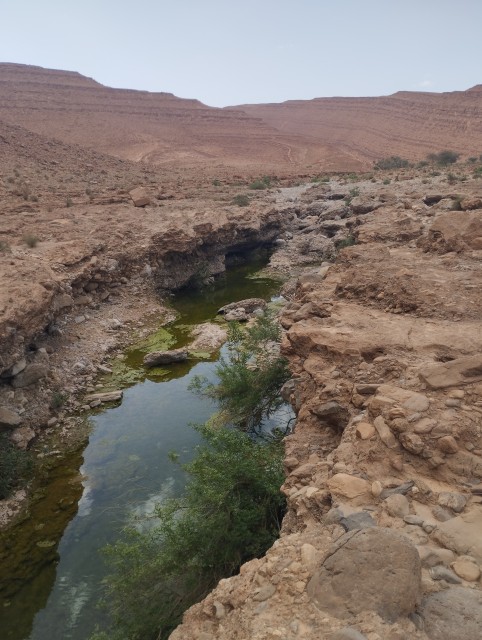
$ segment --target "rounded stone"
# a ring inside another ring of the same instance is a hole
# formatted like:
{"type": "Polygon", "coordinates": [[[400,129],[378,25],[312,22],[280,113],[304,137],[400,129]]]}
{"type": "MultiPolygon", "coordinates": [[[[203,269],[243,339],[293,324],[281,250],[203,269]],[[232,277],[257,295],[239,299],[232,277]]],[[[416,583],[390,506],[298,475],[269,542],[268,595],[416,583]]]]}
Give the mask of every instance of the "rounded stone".
{"type": "Polygon", "coordinates": [[[388,512],[392,517],[396,517],[403,518],[409,514],[409,510],[410,504],[408,500],[404,495],[400,494],[393,494],[385,499],[384,503],[388,512]]]}
{"type": "Polygon", "coordinates": [[[451,566],[455,573],[461,578],[469,582],[473,582],[478,580],[481,574],[480,568],[473,559],[468,558],[462,556],[455,561],[451,566]]]}
{"type": "Polygon", "coordinates": [[[392,531],[377,527],[373,527],[347,533],[340,537],[332,548],[319,570],[314,574],[307,587],[307,593],[317,607],[343,620],[364,611],[374,611],[385,620],[392,622],[402,615],[407,615],[413,611],[420,593],[421,575],[421,565],[419,556],[415,547],[407,538],[392,531]]]}

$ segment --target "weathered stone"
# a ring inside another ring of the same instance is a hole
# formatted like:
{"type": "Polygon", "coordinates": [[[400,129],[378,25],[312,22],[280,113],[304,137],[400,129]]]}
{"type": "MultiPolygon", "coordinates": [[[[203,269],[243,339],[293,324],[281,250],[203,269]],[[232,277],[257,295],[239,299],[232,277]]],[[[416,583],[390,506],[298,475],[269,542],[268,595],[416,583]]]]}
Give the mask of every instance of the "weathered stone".
{"type": "Polygon", "coordinates": [[[474,640],[481,637],[482,623],[482,592],[464,587],[455,587],[428,596],[422,604],[420,612],[424,620],[426,633],[430,640],[474,640]]]}
{"type": "Polygon", "coordinates": [[[18,414],[11,410],[5,407],[0,407],[0,429],[11,429],[17,427],[21,422],[21,418],[18,414]]]}
{"type": "Polygon", "coordinates": [[[336,631],[330,635],[331,640],[366,640],[366,636],[361,633],[353,627],[346,627],[336,631]]]}
{"type": "Polygon", "coordinates": [[[414,433],[419,434],[425,434],[430,433],[437,423],[432,419],[427,418],[423,418],[416,422],[413,428],[414,433]]]}
{"type": "Polygon", "coordinates": [[[374,611],[386,621],[392,622],[402,615],[407,615],[414,610],[420,592],[421,564],[416,548],[404,537],[384,529],[374,527],[347,533],[337,540],[320,569],[314,574],[307,587],[308,595],[320,609],[338,618],[346,618],[364,611],[374,611]]]}
{"type": "Polygon", "coordinates": [[[247,322],[249,316],[245,309],[241,307],[234,309],[225,313],[225,320],[228,322],[247,322]]]}
{"type": "Polygon", "coordinates": [[[460,584],[461,580],[454,572],[447,568],[441,565],[437,565],[430,569],[430,575],[432,579],[437,581],[442,580],[450,584],[460,584]]]}
{"type": "Polygon", "coordinates": [[[301,563],[304,569],[311,572],[315,569],[318,563],[320,555],[319,551],[311,544],[306,543],[302,545],[300,552],[301,556],[301,563]]]}
{"type": "Polygon", "coordinates": [[[418,552],[423,566],[429,568],[441,564],[448,565],[455,559],[455,554],[448,549],[429,546],[424,544],[417,547],[418,552]]]}
{"type": "Polygon", "coordinates": [[[356,392],[359,394],[364,395],[372,395],[376,393],[380,385],[378,384],[369,384],[365,383],[363,384],[359,384],[355,385],[356,392]]]}
{"type": "Polygon", "coordinates": [[[404,495],[400,494],[394,494],[387,497],[384,502],[388,512],[391,516],[396,517],[403,518],[408,515],[409,511],[409,501],[404,495]]]}
{"type": "Polygon", "coordinates": [[[371,492],[374,497],[379,497],[383,490],[383,486],[380,481],[377,480],[372,483],[371,488],[371,492]]]}
{"type": "Polygon", "coordinates": [[[9,369],[8,369],[1,374],[0,378],[7,378],[14,377],[26,368],[27,364],[26,358],[23,358],[18,361],[9,369]]]}
{"type": "Polygon", "coordinates": [[[392,449],[398,448],[398,443],[395,437],[389,428],[382,416],[377,416],[374,421],[374,426],[383,443],[389,448],[392,449]]]}
{"type": "Polygon", "coordinates": [[[445,388],[478,382],[482,380],[482,353],[476,355],[457,359],[446,362],[428,366],[420,370],[419,377],[432,389],[445,388]]]}
{"type": "Polygon", "coordinates": [[[316,465],[312,463],[304,463],[292,471],[290,475],[297,478],[307,478],[311,477],[316,468],[316,465]]]}
{"type": "Polygon", "coordinates": [[[455,573],[461,578],[469,582],[473,582],[478,580],[481,574],[480,568],[477,564],[474,559],[467,556],[462,556],[455,561],[451,566],[455,573]]]}
{"type": "Polygon", "coordinates": [[[257,602],[262,602],[272,597],[276,591],[276,586],[270,583],[263,586],[256,590],[254,595],[253,600],[257,602]]]}
{"type": "Polygon", "coordinates": [[[220,308],[217,313],[223,315],[230,311],[241,308],[248,314],[252,313],[257,309],[263,309],[267,307],[267,303],[264,299],[260,298],[250,298],[228,304],[220,308]]]}
{"type": "Polygon", "coordinates": [[[443,522],[444,522],[453,518],[454,516],[451,512],[446,509],[439,507],[434,507],[432,510],[433,515],[438,521],[443,522]]]}
{"type": "Polygon", "coordinates": [[[409,514],[410,515],[405,515],[403,518],[404,522],[411,525],[422,526],[424,522],[422,518],[418,516],[409,514]]]}
{"type": "Polygon", "coordinates": [[[123,396],[123,390],[116,390],[116,391],[96,393],[92,394],[86,396],[86,401],[90,403],[95,402],[105,403],[117,401],[121,400],[123,396]]]}
{"type": "Polygon", "coordinates": [[[35,383],[48,375],[49,369],[46,365],[33,363],[34,364],[28,364],[26,368],[13,379],[12,386],[15,388],[22,388],[27,387],[35,383]]]}
{"type": "Polygon", "coordinates": [[[400,442],[403,447],[412,454],[419,455],[422,451],[424,447],[424,443],[420,436],[414,433],[405,433],[400,434],[400,442]]]}
{"type": "Polygon", "coordinates": [[[362,440],[366,440],[369,439],[375,435],[376,431],[373,425],[369,423],[365,422],[361,422],[357,424],[356,431],[356,437],[362,440]]]}
{"type": "Polygon", "coordinates": [[[135,207],[143,207],[149,205],[151,201],[147,191],[144,187],[137,187],[128,192],[131,198],[135,207]]]}
{"type": "Polygon", "coordinates": [[[329,402],[315,406],[312,411],[318,417],[324,422],[329,425],[340,431],[344,430],[349,418],[349,413],[347,409],[334,400],[329,402]]]}
{"type": "Polygon", "coordinates": [[[445,522],[440,523],[432,535],[435,540],[445,547],[454,551],[460,555],[471,555],[478,563],[482,563],[482,537],[480,534],[482,530],[482,507],[479,505],[475,505],[469,510],[464,512],[460,515],[445,522]]]}
{"type": "Polygon", "coordinates": [[[449,508],[458,513],[462,512],[465,507],[467,503],[467,498],[463,495],[458,493],[448,492],[441,492],[438,497],[438,503],[441,507],[445,507],[449,508]]]}
{"type": "Polygon", "coordinates": [[[189,351],[206,352],[210,352],[215,351],[220,348],[222,344],[226,341],[227,335],[226,329],[214,323],[203,323],[195,328],[192,332],[193,337],[196,337],[189,347],[189,351]]]}
{"type": "Polygon", "coordinates": [[[401,405],[401,407],[411,412],[425,412],[429,407],[429,399],[424,395],[420,393],[408,390],[393,385],[381,384],[377,393],[392,399],[401,405]]]}
{"type": "Polygon", "coordinates": [[[362,529],[376,526],[376,523],[369,513],[365,511],[354,513],[340,519],[340,523],[346,531],[350,531],[358,529],[362,529]]]}
{"type": "Polygon", "coordinates": [[[369,499],[370,495],[370,483],[361,478],[344,473],[338,473],[331,477],[327,482],[327,486],[331,493],[345,497],[355,501],[359,504],[369,499]]]}
{"type": "Polygon", "coordinates": [[[444,436],[437,441],[437,445],[440,451],[444,453],[451,454],[456,454],[459,448],[456,441],[453,436],[444,436]]]}
{"type": "Polygon", "coordinates": [[[32,428],[24,426],[25,427],[18,427],[11,433],[10,437],[11,441],[15,443],[18,448],[25,450],[36,435],[34,430],[32,428]]]}
{"type": "Polygon", "coordinates": [[[165,365],[178,362],[185,362],[188,358],[188,350],[181,348],[172,350],[152,352],[146,355],[143,360],[144,367],[153,367],[165,365]]]}

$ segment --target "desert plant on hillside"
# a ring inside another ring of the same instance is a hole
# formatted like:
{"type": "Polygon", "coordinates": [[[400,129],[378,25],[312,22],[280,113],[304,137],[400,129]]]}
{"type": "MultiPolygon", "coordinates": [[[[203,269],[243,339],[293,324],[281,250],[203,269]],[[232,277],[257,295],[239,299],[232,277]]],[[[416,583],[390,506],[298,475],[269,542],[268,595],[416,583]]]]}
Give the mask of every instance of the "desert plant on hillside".
{"type": "Polygon", "coordinates": [[[0,253],[10,253],[11,249],[9,243],[6,241],[0,240],[0,253]]]}
{"type": "Polygon", "coordinates": [[[25,244],[29,247],[32,248],[36,247],[39,241],[39,237],[34,234],[30,233],[27,233],[23,235],[22,239],[25,244]]]}
{"type": "Polygon", "coordinates": [[[271,178],[268,176],[264,176],[260,179],[258,179],[252,182],[249,186],[250,189],[255,190],[261,190],[269,188],[271,185],[271,178]]]}
{"type": "Polygon", "coordinates": [[[348,195],[344,198],[344,202],[348,207],[352,200],[360,194],[360,190],[356,187],[355,187],[350,190],[348,195]]]}
{"type": "Polygon", "coordinates": [[[375,162],[374,167],[376,169],[385,170],[389,170],[409,167],[409,161],[405,159],[398,156],[391,156],[386,158],[383,158],[375,162]]]}
{"type": "Polygon", "coordinates": [[[354,235],[350,234],[345,238],[341,240],[335,241],[335,245],[337,249],[341,249],[347,247],[352,246],[356,244],[356,238],[354,235]]]}
{"type": "Polygon", "coordinates": [[[460,155],[460,154],[450,150],[445,150],[438,153],[432,153],[428,155],[428,159],[432,162],[442,166],[447,166],[456,163],[460,155]]]}
{"type": "Polygon", "coordinates": [[[234,205],[235,203],[237,206],[244,207],[249,205],[250,201],[248,196],[243,194],[239,194],[235,196],[234,197],[232,201],[234,205]]]}

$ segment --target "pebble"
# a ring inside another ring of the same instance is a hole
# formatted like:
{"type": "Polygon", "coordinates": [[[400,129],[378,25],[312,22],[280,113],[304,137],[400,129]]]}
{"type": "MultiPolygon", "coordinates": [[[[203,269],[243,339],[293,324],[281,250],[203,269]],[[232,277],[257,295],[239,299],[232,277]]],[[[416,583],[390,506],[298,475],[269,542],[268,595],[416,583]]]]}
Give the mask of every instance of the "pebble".
{"type": "Polygon", "coordinates": [[[372,483],[371,488],[371,492],[374,497],[379,497],[382,492],[383,488],[383,486],[380,481],[377,480],[372,483]]]}
{"type": "Polygon", "coordinates": [[[409,514],[403,517],[405,523],[413,525],[422,526],[424,522],[422,518],[418,516],[409,514]]]}
{"type": "Polygon", "coordinates": [[[451,565],[452,568],[457,575],[464,580],[471,582],[477,581],[481,575],[481,571],[474,559],[469,556],[462,556],[453,563],[451,565]]]}
{"type": "Polygon", "coordinates": [[[458,445],[453,436],[444,436],[438,440],[438,447],[442,452],[452,454],[456,453],[458,450],[458,445]]]}

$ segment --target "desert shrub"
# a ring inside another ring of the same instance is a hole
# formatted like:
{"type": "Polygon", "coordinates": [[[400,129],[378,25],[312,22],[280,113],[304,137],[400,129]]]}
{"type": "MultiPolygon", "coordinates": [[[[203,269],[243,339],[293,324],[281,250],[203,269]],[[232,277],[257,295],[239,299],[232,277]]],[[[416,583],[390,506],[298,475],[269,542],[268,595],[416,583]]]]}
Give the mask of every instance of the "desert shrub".
{"type": "Polygon", "coordinates": [[[222,186],[221,185],[221,183],[219,179],[215,179],[212,181],[212,185],[216,187],[222,186]]]}
{"type": "Polygon", "coordinates": [[[457,182],[458,180],[457,176],[454,174],[450,172],[447,175],[447,181],[449,184],[453,184],[457,182]]]}
{"type": "Polygon", "coordinates": [[[383,184],[386,185],[390,184],[391,182],[391,180],[387,178],[383,180],[383,184]]]}
{"type": "Polygon", "coordinates": [[[71,207],[73,205],[73,201],[72,198],[68,197],[66,199],[66,207],[71,207]]]}
{"type": "Polygon", "coordinates": [[[473,164],[475,164],[477,161],[477,157],[476,157],[473,156],[468,158],[468,163],[473,164]]]}
{"type": "Polygon", "coordinates": [[[32,248],[36,247],[39,241],[39,237],[34,234],[30,233],[27,233],[23,235],[22,239],[25,244],[29,247],[32,248]]]}
{"type": "Polygon", "coordinates": [[[10,253],[11,249],[9,243],[6,241],[0,240],[0,253],[10,253]]]}
{"type": "Polygon", "coordinates": [[[236,206],[244,207],[249,205],[250,201],[248,196],[243,194],[239,194],[233,197],[232,203],[238,205],[236,206]]]}
{"type": "Polygon", "coordinates": [[[258,317],[253,325],[244,330],[236,323],[229,323],[227,344],[228,358],[221,358],[216,369],[218,380],[216,384],[210,382],[205,378],[196,375],[190,389],[214,399],[226,421],[247,430],[257,430],[264,420],[281,406],[280,389],[290,376],[287,359],[272,352],[272,347],[280,340],[281,328],[270,312],[265,312],[262,316],[258,317]]]}
{"type": "Polygon", "coordinates": [[[450,150],[445,150],[438,153],[433,153],[429,154],[428,159],[432,162],[442,166],[447,166],[456,163],[460,155],[460,154],[450,150]]]}
{"type": "Polygon", "coordinates": [[[478,166],[480,167],[475,168],[473,174],[474,177],[482,177],[482,166],[478,166]]]}
{"type": "Polygon", "coordinates": [[[348,206],[354,198],[358,196],[360,194],[360,190],[356,187],[350,190],[348,195],[344,199],[345,204],[348,206]]]}
{"type": "Polygon", "coordinates": [[[50,403],[50,407],[53,409],[58,409],[64,406],[68,398],[68,395],[61,391],[57,390],[52,393],[52,395],[50,403]]]}
{"type": "Polygon", "coordinates": [[[335,245],[337,249],[341,249],[347,247],[352,246],[356,244],[356,238],[354,235],[350,234],[345,238],[341,240],[336,241],[335,245]]]}
{"type": "Polygon", "coordinates": [[[271,178],[268,176],[264,176],[260,179],[258,179],[252,182],[249,186],[250,189],[255,190],[261,190],[269,188],[271,185],[271,178]]]}
{"type": "Polygon", "coordinates": [[[26,452],[18,449],[9,439],[6,433],[0,433],[0,500],[8,497],[13,489],[18,486],[30,476],[32,465],[31,456],[26,452]]]}
{"type": "Polygon", "coordinates": [[[383,158],[379,160],[374,164],[374,168],[382,170],[389,170],[409,167],[409,161],[405,159],[398,156],[390,156],[392,157],[383,158]]]}

